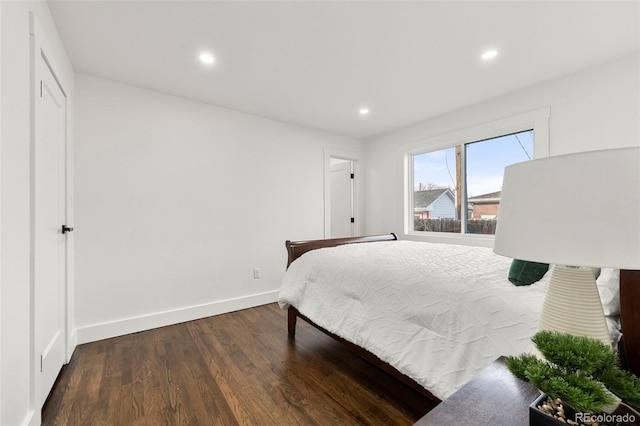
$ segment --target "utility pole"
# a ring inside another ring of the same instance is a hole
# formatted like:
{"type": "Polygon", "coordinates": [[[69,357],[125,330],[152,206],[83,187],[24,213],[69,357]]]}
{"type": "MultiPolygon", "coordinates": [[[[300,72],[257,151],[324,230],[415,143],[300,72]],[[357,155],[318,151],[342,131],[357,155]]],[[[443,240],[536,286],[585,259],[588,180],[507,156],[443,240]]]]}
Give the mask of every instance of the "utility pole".
{"type": "Polygon", "coordinates": [[[462,220],[461,208],[462,206],[462,191],[461,185],[462,175],[461,170],[462,166],[462,162],[461,158],[462,154],[462,145],[455,146],[456,159],[455,157],[456,169],[456,207],[457,219],[462,220]]]}

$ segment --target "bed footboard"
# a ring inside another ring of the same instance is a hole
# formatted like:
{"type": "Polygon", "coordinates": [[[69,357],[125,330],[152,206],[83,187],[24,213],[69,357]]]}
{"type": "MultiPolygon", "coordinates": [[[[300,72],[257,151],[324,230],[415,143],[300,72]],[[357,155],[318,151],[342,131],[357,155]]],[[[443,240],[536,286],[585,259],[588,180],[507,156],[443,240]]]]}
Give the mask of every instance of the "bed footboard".
{"type": "MultiPolygon", "coordinates": [[[[291,339],[295,336],[298,317],[340,343],[365,360],[384,371],[428,398],[435,401],[439,401],[439,399],[415,381],[379,358],[374,354],[359,346],[321,327],[299,312],[297,308],[293,306],[289,306],[288,311],[288,334],[291,339]]],[[[300,241],[291,241],[287,240],[285,244],[287,249],[288,257],[287,268],[299,257],[306,252],[320,248],[331,247],[347,244],[376,242],[397,240],[397,236],[393,233],[392,234],[341,238],[320,240],[300,241]]]]}
{"type": "Polygon", "coordinates": [[[391,233],[389,234],[369,236],[348,237],[342,238],[302,241],[293,241],[287,240],[285,244],[288,254],[287,269],[292,262],[306,252],[320,248],[333,247],[346,244],[363,243],[386,241],[393,241],[397,240],[396,234],[391,233]]]}

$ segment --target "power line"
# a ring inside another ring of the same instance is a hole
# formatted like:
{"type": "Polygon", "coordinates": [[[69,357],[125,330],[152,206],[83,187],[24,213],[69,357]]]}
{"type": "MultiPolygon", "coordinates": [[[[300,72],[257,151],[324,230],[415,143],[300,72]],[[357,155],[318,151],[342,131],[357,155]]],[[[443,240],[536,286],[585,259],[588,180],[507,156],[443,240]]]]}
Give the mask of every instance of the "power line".
{"type": "Polygon", "coordinates": [[[456,188],[457,190],[457,185],[451,173],[448,163],[447,157],[447,153],[445,150],[445,163],[447,170],[448,173],[454,188],[456,188]]]}
{"type": "Polygon", "coordinates": [[[530,161],[531,159],[531,157],[523,145],[519,138],[517,134],[512,135],[516,138],[519,144],[527,156],[530,161]]]}

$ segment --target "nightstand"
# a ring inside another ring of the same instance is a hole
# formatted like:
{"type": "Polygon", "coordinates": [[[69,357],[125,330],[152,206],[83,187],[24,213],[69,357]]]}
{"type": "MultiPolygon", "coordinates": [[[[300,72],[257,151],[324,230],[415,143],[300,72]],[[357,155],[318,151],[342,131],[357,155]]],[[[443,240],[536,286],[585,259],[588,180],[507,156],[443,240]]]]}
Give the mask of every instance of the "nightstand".
{"type": "Polygon", "coordinates": [[[436,426],[452,425],[461,426],[470,425],[515,426],[529,426],[529,406],[540,394],[538,390],[529,384],[518,379],[507,369],[504,363],[504,358],[500,357],[470,381],[424,416],[413,425],[423,426],[427,425],[436,426]]]}

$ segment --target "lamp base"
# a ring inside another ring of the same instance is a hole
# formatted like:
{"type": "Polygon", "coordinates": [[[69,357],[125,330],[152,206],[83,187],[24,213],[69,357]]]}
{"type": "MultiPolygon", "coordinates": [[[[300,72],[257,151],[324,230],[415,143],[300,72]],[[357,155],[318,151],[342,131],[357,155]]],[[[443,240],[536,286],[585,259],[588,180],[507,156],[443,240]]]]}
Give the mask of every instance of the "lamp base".
{"type": "Polygon", "coordinates": [[[545,298],[537,331],[548,330],[596,339],[610,346],[611,340],[607,326],[593,270],[589,268],[566,266],[555,266],[551,273],[551,277],[545,298]]]}

